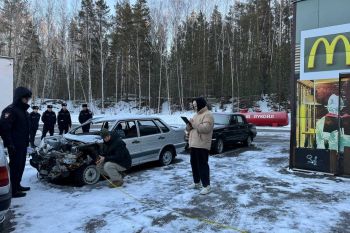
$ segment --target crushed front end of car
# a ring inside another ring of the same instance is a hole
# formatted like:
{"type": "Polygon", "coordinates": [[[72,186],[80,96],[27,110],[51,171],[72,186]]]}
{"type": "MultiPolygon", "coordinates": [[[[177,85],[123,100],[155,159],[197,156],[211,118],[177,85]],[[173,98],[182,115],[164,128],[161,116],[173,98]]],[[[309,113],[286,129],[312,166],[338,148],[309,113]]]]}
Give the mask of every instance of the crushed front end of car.
{"type": "MultiPolygon", "coordinates": [[[[68,177],[73,175],[77,178],[76,182],[85,184],[89,182],[84,181],[80,174],[76,174],[82,169],[95,164],[101,146],[97,143],[86,144],[81,142],[74,141],[70,141],[61,136],[51,136],[43,139],[40,144],[31,155],[30,164],[37,169],[39,177],[46,179],[49,181],[54,181],[59,179],[68,177]]],[[[95,178],[93,182],[97,182],[95,178]]]]}

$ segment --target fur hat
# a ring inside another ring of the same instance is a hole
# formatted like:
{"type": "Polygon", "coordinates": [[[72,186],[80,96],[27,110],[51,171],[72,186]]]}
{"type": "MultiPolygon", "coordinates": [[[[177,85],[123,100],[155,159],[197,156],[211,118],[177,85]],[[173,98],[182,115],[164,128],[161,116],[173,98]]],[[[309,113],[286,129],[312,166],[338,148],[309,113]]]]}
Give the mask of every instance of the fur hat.
{"type": "Polygon", "coordinates": [[[109,133],[108,129],[103,128],[100,133],[100,135],[102,138],[103,139],[107,137],[108,136],[110,136],[110,131],[109,133]]]}

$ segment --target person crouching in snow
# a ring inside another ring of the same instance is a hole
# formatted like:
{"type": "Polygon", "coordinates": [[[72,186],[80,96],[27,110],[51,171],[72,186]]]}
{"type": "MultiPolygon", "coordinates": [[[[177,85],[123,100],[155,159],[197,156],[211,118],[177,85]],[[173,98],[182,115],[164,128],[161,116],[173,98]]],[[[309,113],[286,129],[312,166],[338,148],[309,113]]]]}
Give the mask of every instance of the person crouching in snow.
{"type": "Polygon", "coordinates": [[[201,187],[200,182],[201,181],[203,187],[199,194],[206,195],[211,191],[210,184],[210,174],[208,162],[209,155],[209,151],[211,147],[212,138],[214,121],[212,114],[207,107],[207,103],[205,99],[200,97],[193,100],[193,109],[197,112],[186,128],[189,133],[189,144],[191,159],[191,164],[194,183],[188,187],[194,189],[198,189],[201,187]]]}
{"type": "Polygon", "coordinates": [[[102,175],[109,177],[112,183],[110,186],[111,188],[115,187],[119,187],[123,185],[123,177],[121,172],[125,171],[130,168],[132,163],[130,155],[125,143],[120,137],[117,133],[111,133],[106,129],[102,129],[101,134],[101,138],[102,136],[104,142],[102,148],[102,154],[97,162],[97,167],[102,175]]]}

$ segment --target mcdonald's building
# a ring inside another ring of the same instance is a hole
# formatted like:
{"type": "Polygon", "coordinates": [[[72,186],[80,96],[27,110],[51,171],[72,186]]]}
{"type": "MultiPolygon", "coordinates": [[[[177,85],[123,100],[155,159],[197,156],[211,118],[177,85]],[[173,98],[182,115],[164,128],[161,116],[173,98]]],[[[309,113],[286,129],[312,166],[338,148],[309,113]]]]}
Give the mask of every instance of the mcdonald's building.
{"type": "Polygon", "coordinates": [[[299,0],[294,2],[292,64],[291,82],[292,86],[292,102],[290,162],[290,169],[321,172],[335,175],[350,176],[350,12],[350,0],[299,0]]]}

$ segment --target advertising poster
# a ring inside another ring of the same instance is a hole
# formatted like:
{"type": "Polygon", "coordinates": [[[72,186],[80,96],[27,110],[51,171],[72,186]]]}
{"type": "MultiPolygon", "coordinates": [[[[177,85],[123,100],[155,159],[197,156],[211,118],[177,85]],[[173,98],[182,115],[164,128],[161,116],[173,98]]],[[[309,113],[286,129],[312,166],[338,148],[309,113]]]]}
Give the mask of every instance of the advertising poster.
{"type": "Polygon", "coordinates": [[[313,170],[329,172],[333,169],[331,165],[336,166],[333,170],[337,169],[337,165],[340,155],[350,159],[350,76],[349,78],[301,81],[298,82],[298,99],[297,122],[297,155],[296,163],[300,162],[297,166],[313,170]],[[330,155],[334,155],[333,162],[330,155]]]}

